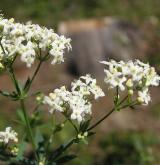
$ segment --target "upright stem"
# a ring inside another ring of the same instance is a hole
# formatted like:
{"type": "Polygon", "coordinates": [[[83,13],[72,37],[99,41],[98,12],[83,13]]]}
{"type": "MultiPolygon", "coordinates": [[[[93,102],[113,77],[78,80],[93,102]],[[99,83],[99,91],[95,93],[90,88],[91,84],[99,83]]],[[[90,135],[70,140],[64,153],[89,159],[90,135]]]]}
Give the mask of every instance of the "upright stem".
{"type": "Polygon", "coordinates": [[[20,99],[20,103],[21,107],[24,117],[26,125],[26,126],[28,133],[28,134],[30,138],[30,140],[32,144],[33,148],[35,152],[35,155],[38,162],[39,158],[36,152],[36,146],[34,140],[32,131],[29,120],[28,115],[26,111],[26,110],[24,102],[24,98],[22,97],[23,91],[21,91],[17,80],[15,75],[14,72],[13,68],[9,68],[9,70],[10,76],[13,82],[16,89],[18,96],[19,94],[20,99]]]}
{"type": "Polygon", "coordinates": [[[36,159],[38,160],[38,156],[36,152],[36,146],[34,140],[32,131],[28,117],[25,107],[24,100],[20,100],[20,104],[22,109],[22,111],[24,115],[25,120],[28,133],[30,137],[30,140],[32,144],[33,148],[35,152],[36,159]]]}

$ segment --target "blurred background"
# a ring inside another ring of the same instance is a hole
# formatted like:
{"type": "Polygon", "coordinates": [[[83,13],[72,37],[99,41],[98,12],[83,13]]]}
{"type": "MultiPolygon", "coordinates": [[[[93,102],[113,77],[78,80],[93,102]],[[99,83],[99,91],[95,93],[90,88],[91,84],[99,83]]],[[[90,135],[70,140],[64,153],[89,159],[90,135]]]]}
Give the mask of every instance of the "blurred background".
{"type": "MultiPolygon", "coordinates": [[[[89,73],[98,78],[98,82],[107,93],[107,97],[96,102],[93,111],[95,120],[106,113],[108,107],[113,107],[113,102],[112,98],[113,93],[107,89],[103,82],[103,68],[98,61],[112,58],[118,60],[140,59],[144,61],[149,61],[157,70],[160,74],[160,12],[159,8],[160,4],[160,0],[70,0],[0,0],[0,9],[4,15],[4,17],[13,18],[17,21],[24,22],[32,20],[32,22],[52,28],[60,34],[64,34],[72,39],[72,52],[66,54],[66,61],[64,64],[53,66],[46,64],[42,66],[40,73],[33,85],[32,91],[41,90],[45,93],[47,93],[55,88],[66,84],[69,86],[71,81],[81,75],[89,73]]],[[[134,110],[123,110],[112,115],[96,129],[97,134],[91,140],[87,146],[81,145],[79,149],[73,148],[73,151],[79,154],[79,158],[69,164],[73,165],[154,165],[160,165],[160,88],[153,89],[151,91],[153,101],[148,107],[140,107],[134,110]]],[[[15,115],[15,110],[17,106],[14,102],[9,102],[4,98],[0,97],[0,129],[11,123],[15,115]]],[[[28,69],[21,63],[17,63],[16,68],[16,74],[23,83],[36,67],[28,69]]],[[[6,74],[0,76],[0,89],[13,89],[6,74]]],[[[63,141],[67,135],[68,130],[58,137],[63,141]]],[[[29,110],[33,108],[33,103],[28,101],[29,110]]]]}

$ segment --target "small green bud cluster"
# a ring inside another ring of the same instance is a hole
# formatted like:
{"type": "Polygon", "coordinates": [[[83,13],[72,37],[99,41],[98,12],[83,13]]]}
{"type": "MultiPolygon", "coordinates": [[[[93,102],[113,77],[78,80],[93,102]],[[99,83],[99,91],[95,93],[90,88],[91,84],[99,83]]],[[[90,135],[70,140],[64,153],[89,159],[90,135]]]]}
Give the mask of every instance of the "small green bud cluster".
{"type": "Polygon", "coordinates": [[[87,137],[88,136],[88,132],[83,132],[85,133],[79,133],[78,135],[78,139],[83,139],[87,137]]]}

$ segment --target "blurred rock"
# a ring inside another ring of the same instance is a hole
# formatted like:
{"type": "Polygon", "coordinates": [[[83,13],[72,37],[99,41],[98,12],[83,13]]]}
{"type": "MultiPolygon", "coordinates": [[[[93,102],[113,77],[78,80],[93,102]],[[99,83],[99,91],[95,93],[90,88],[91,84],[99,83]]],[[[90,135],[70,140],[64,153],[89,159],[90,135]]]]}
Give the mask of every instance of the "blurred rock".
{"type": "Polygon", "coordinates": [[[86,20],[74,21],[64,22],[60,23],[58,28],[60,33],[66,35],[72,39],[72,44],[73,50],[69,53],[67,65],[67,68],[69,72],[75,75],[79,75],[87,73],[91,73],[97,76],[101,77],[103,73],[102,71],[103,69],[101,65],[98,61],[110,59],[122,60],[139,59],[143,59],[145,58],[148,46],[143,33],[140,29],[131,23],[115,19],[108,17],[101,19],[96,19],[86,20]]]}

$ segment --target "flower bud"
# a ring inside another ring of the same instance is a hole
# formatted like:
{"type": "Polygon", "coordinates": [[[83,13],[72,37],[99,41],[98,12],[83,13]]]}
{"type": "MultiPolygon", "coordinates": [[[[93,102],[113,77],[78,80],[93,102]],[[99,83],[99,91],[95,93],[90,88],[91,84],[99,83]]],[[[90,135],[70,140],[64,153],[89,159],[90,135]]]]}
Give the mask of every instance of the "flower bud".
{"type": "Polygon", "coordinates": [[[83,136],[84,135],[86,138],[88,136],[88,132],[84,132],[83,136]]]}
{"type": "Polygon", "coordinates": [[[43,94],[39,94],[36,98],[37,103],[39,104],[43,103],[44,94],[43,96],[43,94]]]}
{"type": "Polygon", "coordinates": [[[38,95],[36,98],[37,101],[40,101],[41,99],[40,95],[39,97],[38,95]]]}
{"type": "Polygon", "coordinates": [[[126,83],[126,86],[130,88],[133,87],[133,83],[132,79],[128,79],[126,83]]]}
{"type": "Polygon", "coordinates": [[[83,139],[88,136],[88,132],[86,132],[82,134],[78,134],[78,138],[81,139],[83,139]]]}
{"type": "Polygon", "coordinates": [[[14,155],[18,155],[17,154],[19,150],[17,147],[15,147],[11,149],[11,153],[14,155]]]}
{"type": "Polygon", "coordinates": [[[78,139],[82,139],[82,138],[81,134],[78,134],[78,139]]]}
{"type": "Polygon", "coordinates": [[[61,126],[62,129],[64,127],[64,123],[62,123],[61,126]]]}
{"type": "Polygon", "coordinates": [[[16,143],[18,143],[18,138],[15,138],[14,141],[16,143]]]}
{"type": "Polygon", "coordinates": [[[133,90],[131,89],[129,90],[128,91],[128,95],[133,95],[133,90]]]}
{"type": "Polygon", "coordinates": [[[54,100],[56,98],[56,94],[55,93],[51,93],[50,92],[49,97],[54,100]]]}
{"type": "Polygon", "coordinates": [[[84,135],[81,135],[81,139],[84,139],[85,138],[84,135]]]}
{"type": "Polygon", "coordinates": [[[138,97],[137,100],[141,105],[144,101],[142,97],[138,97]]]}
{"type": "Polygon", "coordinates": [[[39,165],[43,165],[45,164],[41,161],[40,160],[39,165]]]}
{"type": "Polygon", "coordinates": [[[13,23],[14,22],[14,18],[12,18],[8,20],[10,21],[8,22],[13,23]]]}

